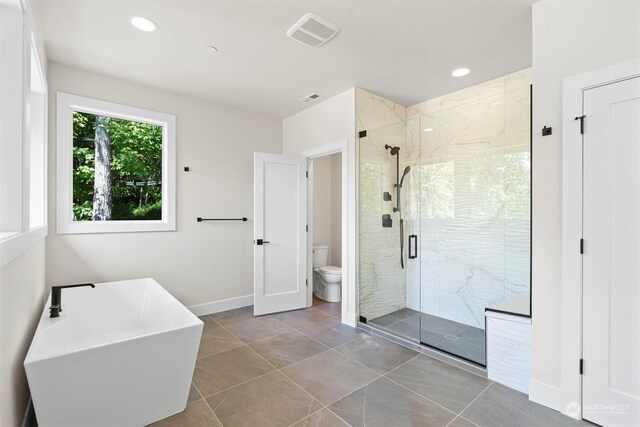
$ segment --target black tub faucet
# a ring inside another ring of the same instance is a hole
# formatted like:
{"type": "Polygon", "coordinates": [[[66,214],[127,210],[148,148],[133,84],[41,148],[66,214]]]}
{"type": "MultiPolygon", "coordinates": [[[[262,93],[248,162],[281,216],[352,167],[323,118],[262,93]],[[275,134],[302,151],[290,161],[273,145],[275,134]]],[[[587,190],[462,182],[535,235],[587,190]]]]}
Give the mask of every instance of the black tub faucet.
{"type": "Polygon", "coordinates": [[[63,311],[62,310],[61,303],[61,295],[62,289],[67,288],[81,287],[90,286],[91,288],[95,288],[95,285],[91,283],[84,283],[80,284],[57,286],[52,286],[51,295],[50,318],[54,318],[59,317],[59,312],[63,311]]]}

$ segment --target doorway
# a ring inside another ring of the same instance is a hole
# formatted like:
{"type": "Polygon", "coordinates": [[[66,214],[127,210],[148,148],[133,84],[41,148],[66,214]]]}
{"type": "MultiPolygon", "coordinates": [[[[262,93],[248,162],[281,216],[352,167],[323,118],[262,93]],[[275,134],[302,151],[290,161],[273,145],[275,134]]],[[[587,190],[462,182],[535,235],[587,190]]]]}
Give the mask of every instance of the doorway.
{"type": "Polygon", "coordinates": [[[310,282],[311,304],[315,309],[339,318],[341,314],[342,290],[342,154],[340,152],[312,158],[310,162],[309,199],[310,197],[309,212],[311,255],[312,272],[310,282]]]}

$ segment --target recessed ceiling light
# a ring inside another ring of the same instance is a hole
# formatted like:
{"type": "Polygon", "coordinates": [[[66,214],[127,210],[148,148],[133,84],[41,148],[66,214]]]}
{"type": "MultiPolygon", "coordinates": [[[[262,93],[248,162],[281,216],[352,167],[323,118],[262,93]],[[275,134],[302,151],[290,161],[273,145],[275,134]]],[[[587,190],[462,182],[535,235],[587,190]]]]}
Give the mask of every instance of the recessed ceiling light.
{"type": "Polygon", "coordinates": [[[458,68],[452,72],[452,76],[457,77],[462,77],[468,75],[470,72],[471,71],[467,68],[458,68]]]}
{"type": "Polygon", "coordinates": [[[140,16],[135,16],[130,19],[130,24],[140,31],[148,32],[152,32],[158,30],[158,25],[150,19],[140,16]]]}
{"type": "Polygon", "coordinates": [[[433,128],[425,128],[424,131],[427,132],[433,131],[433,128]]]}
{"type": "Polygon", "coordinates": [[[211,53],[215,53],[219,50],[214,46],[206,46],[205,49],[207,52],[211,53]]]}

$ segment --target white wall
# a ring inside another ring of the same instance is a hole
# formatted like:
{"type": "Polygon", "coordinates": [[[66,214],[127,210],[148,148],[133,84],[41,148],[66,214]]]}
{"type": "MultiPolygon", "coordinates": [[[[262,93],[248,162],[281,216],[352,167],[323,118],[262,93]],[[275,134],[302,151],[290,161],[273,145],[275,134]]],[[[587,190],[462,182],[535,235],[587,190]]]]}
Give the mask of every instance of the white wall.
{"type": "Polygon", "coordinates": [[[283,145],[283,154],[298,155],[305,151],[346,141],[347,149],[343,154],[343,162],[347,163],[347,188],[346,201],[347,220],[342,222],[342,232],[346,237],[347,245],[342,247],[342,272],[343,288],[349,290],[342,295],[343,320],[352,325],[356,324],[356,289],[355,285],[356,239],[356,182],[357,176],[356,161],[355,87],[331,98],[322,101],[301,112],[285,118],[282,123],[283,145]]]}
{"type": "Polygon", "coordinates": [[[52,227],[47,241],[47,284],[60,284],[84,281],[99,282],[152,276],[188,307],[253,294],[253,155],[255,151],[277,153],[282,149],[280,120],[217,105],[201,100],[91,73],[50,62],[48,73],[50,96],[50,119],[49,136],[52,148],[49,153],[49,223],[55,225],[55,138],[55,92],[61,91],[173,114],[177,116],[177,231],[169,232],[58,235],[52,227]],[[248,217],[250,222],[197,223],[197,217],[248,217]],[[190,166],[191,172],[183,172],[183,166],[190,166]]]}
{"type": "Polygon", "coordinates": [[[324,244],[329,246],[328,264],[334,266],[341,266],[341,247],[342,243],[341,236],[341,174],[342,170],[341,159],[341,154],[328,155],[313,159],[313,234],[314,244],[324,244]]]}
{"type": "MultiPolygon", "coordinates": [[[[43,237],[31,244],[32,240],[22,248],[28,247],[0,269],[0,426],[18,426],[22,424],[29,397],[29,392],[23,363],[45,303],[47,295],[45,284],[45,242],[43,237]]],[[[24,23],[27,27],[31,27],[35,36],[40,63],[46,66],[44,48],[36,24],[32,18],[29,0],[0,2],[0,14],[6,14],[8,8],[19,10],[21,2],[24,23]]],[[[11,112],[25,111],[26,105],[11,105],[11,112]]],[[[29,62],[22,62],[25,67],[29,62]]]]}
{"type": "Polygon", "coordinates": [[[312,166],[313,179],[313,244],[323,244],[329,246],[329,262],[331,261],[332,247],[332,199],[331,195],[332,187],[332,167],[331,156],[323,156],[313,160],[313,168],[312,166]]]}
{"type": "Polygon", "coordinates": [[[563,411],[561,395],[561,297],[562,293],[561,270],[561,167],[562,79],[640,56],[640,2],[628,1],[579,1],[545,0],[533,5],[533,208],[532,262],[533,330],[532,381],[530,387],[530,399],[563,411]],[[554,128],[552,136],[542,137],[541,130],[544,125],[554,128]]]}
{"type": "Polygon", "coordinates": [[[21,424],[27,405],[29,394],[23,363],[42,311],[48,293],[45,289],[45,240],[41,240],[28,250],[0,269],[0,417],[0,426],[17,426],[21,424]]]}
{"type": "Polygon", "coordinates": [[[331,180],[332,190],[331,194],[332,198],[332,232],[331,265],[336,266],[342,266],[342,229],[341,225],[342,221],[342,154],[335,154],[331,156],[332,179],[331,180]]]}
{"type": "Polygon", "coordinates": [[[298,154],[304,151],[337,142],[346,139],[353,141],[355,134],[354,116],[355,112],[355,89],[352,88],[331,98],[322,101],[305,110],[284,119],[282,123],[283,149],[283,154],[298,154]]]}

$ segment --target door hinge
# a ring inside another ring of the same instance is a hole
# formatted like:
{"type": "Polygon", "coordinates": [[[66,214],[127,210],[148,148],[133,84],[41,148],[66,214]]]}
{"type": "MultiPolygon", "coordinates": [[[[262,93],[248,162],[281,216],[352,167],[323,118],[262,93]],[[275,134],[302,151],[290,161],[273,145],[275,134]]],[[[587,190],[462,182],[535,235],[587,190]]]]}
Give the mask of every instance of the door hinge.
{"type": "Polygon", "coordinates": [[[309,177],[309,173],[307,170],[305,173],[305,177],[308,178],[309,177]]]}
{"type": "Polygon", "coordinates": [[[306,228],[306,232],[308,232],[308,225],[306,225],[305,228],[306,228]]]}
{"type": "Polygon", "coordinates": [[[365,130],[363,130],[358,133],[358,137],[361,138],[367,137],[367,131],[365,130]]]}
{"type": "Polygon", "coordinates": [[[584,120],[586,116],[587,115],[581,115],[583,116],[578,116],[573,120],[580,120],[580,133],[583,134],[584,134],[584,120]]]}
{"type": "Polygon", "coordinates": [[[583,375],[584,373],[584,360],[582,359],[580,359],[579,364],[579,371],[580,375],[583,375]]]}
{"type": "Polygon", "coordinates": [[[305,279],[305,286],[308,286],[308,279],[305,279]]]}
{"type": "Polygon", "coordinates": [[[580,239],[580,254],[583,254],[584,252],[584,239],[580,239]]]}

